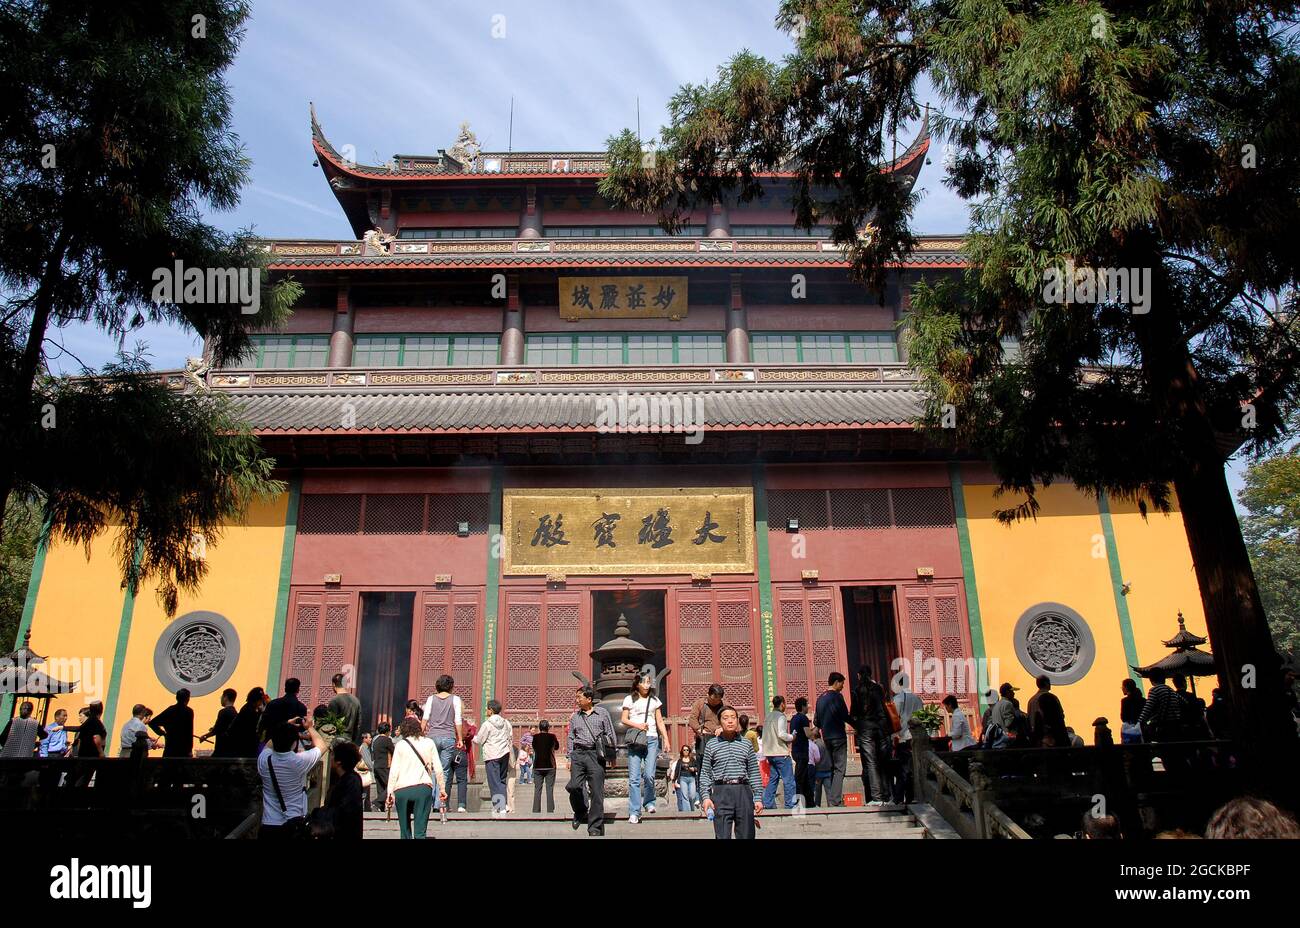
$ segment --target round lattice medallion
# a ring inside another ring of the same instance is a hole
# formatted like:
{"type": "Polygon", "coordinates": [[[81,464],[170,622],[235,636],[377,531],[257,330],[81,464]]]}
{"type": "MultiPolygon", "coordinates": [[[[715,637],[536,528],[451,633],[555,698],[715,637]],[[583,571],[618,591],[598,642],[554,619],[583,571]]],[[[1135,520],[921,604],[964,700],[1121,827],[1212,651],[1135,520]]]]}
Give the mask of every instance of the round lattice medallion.
{"type": "Polygon", "coordinates": [[[232,675],[239,659],[239,638],[234,626],[224,617],[214,612],[195,611],[176,618],[161,635],[155,648],[154,663],[156,676],[168,690],[189,689],[193,697],[207,695],[222,687],[232,675]]]}
{"type": "Polygon", "coordinates": [[[1077,611],[1058,603],[1041,603],[1030,608],[1019,618],[1014,633],[1014,642],[1017,655],[1022,665],[1034,676],[1046,674],[1054,684],[1070,684],[1078,681],[1089,672],[1095,656],[1095,643],[1087,623],[1077,611]]]}

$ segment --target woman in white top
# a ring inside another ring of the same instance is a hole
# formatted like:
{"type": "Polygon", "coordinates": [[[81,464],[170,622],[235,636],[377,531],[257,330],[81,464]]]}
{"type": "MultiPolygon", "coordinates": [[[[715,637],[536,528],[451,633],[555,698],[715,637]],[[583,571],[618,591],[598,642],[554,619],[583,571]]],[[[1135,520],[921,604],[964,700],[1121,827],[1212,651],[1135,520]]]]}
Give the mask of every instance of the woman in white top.
{"type": "Polygon", "coordinates": [[[493,805],[493,818],[506,816],[508,806],[507,785],[513,745],[512,725],[503,717],[501,702],[492,699],[487,705],[487,715],[473,740],[475,744],[480,745],[493,805]]]}
{"type": "Polygon", "coordinates": [[[433,804],[435,779],[440,802],[447,799],[444,773],[437,747],[433,740],[422,735],[421,721],[415,717],[406,717],[400,725],[400,739],[395,742],[389,772],[387,806],[397,810],[401,839],[425,839],[428,821],[433,804]]]}
{"type": "Polygon", "coordinates": [[[624,728],[646,732],[646,744],[644,748],[628,747],[629,776],[629,824],[638,824],[643,813],[655,814],[655,777],[657,757],[660,751],[670,752],[669,738],[662,714],[662,702],[651,694],[651,679],[643,673],[636,678],[633,693],[625,697],[622,706],[621,721],[624,728]],[[648,784],[648,792],[643,802],[643,784],[648,784]]]}
{"type": "Polygon", "coordinates": [[[950,693],[943,701],[943,705],[948,709],[951,715],[949,730],[952,751],[959,751],[975,744],[968,722],[958,704],[957,699],[950,693]]]}

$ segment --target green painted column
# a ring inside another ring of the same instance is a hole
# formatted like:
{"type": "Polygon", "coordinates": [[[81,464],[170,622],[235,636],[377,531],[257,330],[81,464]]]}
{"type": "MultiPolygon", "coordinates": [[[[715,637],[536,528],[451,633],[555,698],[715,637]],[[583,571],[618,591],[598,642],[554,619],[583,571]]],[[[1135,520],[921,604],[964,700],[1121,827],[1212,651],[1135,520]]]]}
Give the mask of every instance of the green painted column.
{"type": "MultiPolygon", "coordinates": [[[[968,519],[964,497],[964,487],[959,464],[951,461],[948,466],[957,529],[973,655],[977,662],[977,667],[987,667],[987,657],[982,626],[982,620],[969,531],[968,519]]],[[[978,695],[978,705],[986,707],[982,690],[978,695]]],[[[996,687],[998,683],[990,678],[989,685],[996,687]]]]}
{"type": "MultiPolygon", "coordinates": [[[[107,696],[104,702],[104,714],[101,720],[107,730],[104,749],[105,756],[111,756],[110,747],[115,728],[115,716],[133,617],[133,613],[136,596],[128,587],[125,591],[107,696]]],[[[134,555],[134,565],[137,570],[142,557],[142,545],[137,543],[134,555]]]]}
{"type": "Polygon", "coordinates": [[[1144,680],[1130,669],[1139,664],[1131,618],[1123,588],[1123,577],[1108,499],[1104,493],[1099,493],[1098,498],[1098,507],[1111,579],[1114,600],[1119,621],[1127,668],[1130,677],[1137,683],[1139,690],[1143,689],[1144,680]]]}
{"type": "Polygon", "coordinates": [[[294,474],[289,481],[289,496],[286,512],[274,623],[267,674],[267,691],[273,695],[279,693],[288,615],[292,567],[296,542],[296,530],[300,505],[302,481],[301,474],[294,474]]]}
{"type": "Polygon", "coordinates": [[[487,703],[494,695],[501,556],[503,543],[502,524],[503,473],[500,465],[493,465],[492,469],[489,505],[489,522],[487,536],[487,570],[479,713],[480,720],[487,703]]]}
{"type": "Polygon", "coordinates": [[[771,699],[777,692],[777,682],[773,619],[773,597],[772,593],[765,469],[763,464],[754,464],[753,471],[755,526],[755,546],[757,565],[760,613],[760,625],[763,661],[763,703],[757,708],[763,714],[771,704],[771,699]]]}
{"type": "MultiPolygon", "coordinates": [[[[38,539],[24,604],[13,649],[21,647],[25,635],[31,626],[44,568],[48,545],[47,533],[49,526],[46,522],[38,539]]],[[[12,695],[6,694],[0,700],[0,719],[10,719],[14,712],[12,695]]]]}

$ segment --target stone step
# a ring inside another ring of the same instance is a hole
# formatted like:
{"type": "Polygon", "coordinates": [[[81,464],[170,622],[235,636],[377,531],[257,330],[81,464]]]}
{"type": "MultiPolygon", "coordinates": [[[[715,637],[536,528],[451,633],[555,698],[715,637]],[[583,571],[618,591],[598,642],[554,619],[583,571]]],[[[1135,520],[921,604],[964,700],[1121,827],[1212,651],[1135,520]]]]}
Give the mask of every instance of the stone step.
{"type": "MultiPolygon", "coordinates": [[[[766,812],[760,819],[759,838],[815,839],[820,838],[922,839],[930,836],[930,831],[908,810],[836,809],[811,811],[801,814],[766,812]]],[[[587,838],[585,829],[572,830],[567,816],[521,814],[495,820],[488,814],[453,814],[444,825],[436,814],[429,821],[428,835],[438,839],[506,838],[516,839],[587,838]]],[[[621,814],[606,820],[606,836],[613,838],[675,839],[713,839],[712,826],[696,814],[671,812],[647,816],[638,825],[630,825],[621,814]]],[[[364,832],[367,839],[397,839],[399,834],[397,823],[378,813],[366,816],[364,832]]]]}

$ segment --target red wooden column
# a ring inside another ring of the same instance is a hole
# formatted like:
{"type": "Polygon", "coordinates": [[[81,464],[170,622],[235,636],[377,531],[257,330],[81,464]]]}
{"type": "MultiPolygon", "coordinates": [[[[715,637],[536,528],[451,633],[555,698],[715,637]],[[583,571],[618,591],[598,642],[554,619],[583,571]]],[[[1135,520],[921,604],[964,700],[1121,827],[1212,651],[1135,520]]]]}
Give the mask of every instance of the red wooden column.
{"type": "Polygon", "coordinates": [[[731,273],[730,278],[730,301],[727,313],[726,357],[727,363],[749,363],[750,357],[747,318],[743,297],[740,273],[731,273]]]}
{"type": "Polygon", "coordinates": [[[337,289],[336,308],[329,345],[328,366],[333,368],[350,366],[352,362],[354,342],[353,336],[355,313],[350,300],[350,288],[346,282],[340,281],[337,289]]]}

